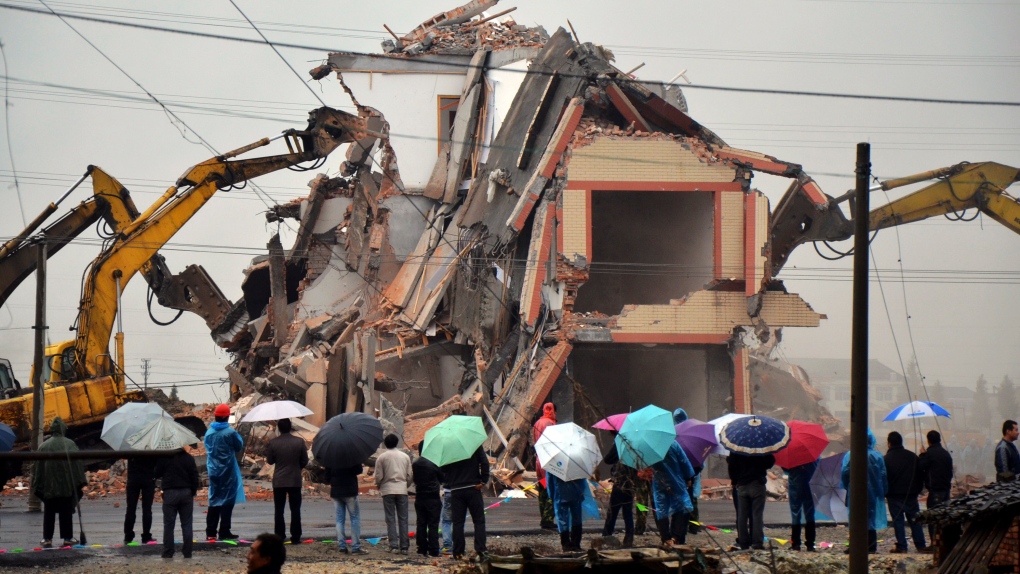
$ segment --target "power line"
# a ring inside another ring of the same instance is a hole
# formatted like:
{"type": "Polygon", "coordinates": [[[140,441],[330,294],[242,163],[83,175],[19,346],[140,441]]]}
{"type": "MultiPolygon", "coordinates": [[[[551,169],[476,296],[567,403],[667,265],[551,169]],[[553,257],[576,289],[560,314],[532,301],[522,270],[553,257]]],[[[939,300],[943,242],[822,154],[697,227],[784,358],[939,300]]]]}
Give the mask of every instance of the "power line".
{"type": "Polygon", "coordinates": [[[10,132],[10,120],[9,83],[7,79],[9,68],[7,61],[3,42],[0,40],[0,51],[4,64],[4,99],[5,125],[7,144],[16,193],[18,201],[19,209],[23,225],[27,226],[27,220],[25,215],[24,204],[22,197],[14,158],[10,132]]]}
{"type": "MultiPolygon", "coordinates": [[[[1020,102],[1000,101],[968,100],[891,96],[829,92],[818,92],[798,90],[777,90],[757,88],[746,88],[697,84],[684,85],[684,89],[777,95],[851,99],[916,103],[983,106],[1020,107],[1020,102]]],[[[124,22],[100,18],[63,14],[50,10],[52,14],[62,19],[67,18],[147,30],[187,35],[206,38],[246,43],[264,44],[264,41],[237,37],[124,22]]],[[[342,50],[318,46],[279,42],[274,42],[273,46],[309,50],[319,52],[338,52],[342,50]]],[[[460,69],[467,68],[461,64],[440,59],[419,57],[415,61],[423,62],[460,69]]],[[[507,68],[503,71],[517,73],[554,74],[560,77],[589,77],[572,74],[507,68]]],[[[40,10],[0,3],[1,8],[47,15],[52,15],[40,10]]],[[[372,58],[386,58],[386,55],[347,51],[343,52],[347,54],[372,58]]],[[[664,82],[649,79],[642,82],[657,83],[664,82]]]]}

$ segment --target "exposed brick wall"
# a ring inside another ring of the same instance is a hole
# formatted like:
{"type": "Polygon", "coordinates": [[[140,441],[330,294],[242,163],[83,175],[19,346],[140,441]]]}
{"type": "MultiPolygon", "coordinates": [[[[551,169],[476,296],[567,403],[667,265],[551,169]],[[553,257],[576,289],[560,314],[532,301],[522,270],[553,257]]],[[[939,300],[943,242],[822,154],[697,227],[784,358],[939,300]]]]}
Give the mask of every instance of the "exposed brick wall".
{"type": "Polygon", "coordinates": [[[1011,525],[1007,534],[1004,538],[994,556],[989,564],[990,567],[1013,567],[1012,572],[1020,572],[1020,517],[1015,517],[1011,525]]]}
{"type": "Polygon", "coordinates": [[[568,172],[570,180],[638,182],[662,181],[669,182],[681,181],[704,182],[733,182],[737,176],[735,168],[720,164],[708,163],[683,144],[668,140],[624,139],[611,139],[607,137],[598,137],[589,145],[573,149],[568,172]]]}

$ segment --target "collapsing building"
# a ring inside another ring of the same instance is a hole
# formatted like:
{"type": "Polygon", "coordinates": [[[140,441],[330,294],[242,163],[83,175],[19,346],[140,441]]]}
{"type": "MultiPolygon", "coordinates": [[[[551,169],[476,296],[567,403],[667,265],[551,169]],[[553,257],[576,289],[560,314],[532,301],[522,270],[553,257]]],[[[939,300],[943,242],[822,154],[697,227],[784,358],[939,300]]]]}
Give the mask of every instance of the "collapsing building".
{"type": "Polygon", "coordinates": [[[307,420],[315,427],[337,413],[353,410],[388,412],[391,403],[407,414],[408,436],[456,410],[484,415],[491,429],[490,451],[508,465],[518,465],[536,409],[551,397],[565,419],[588,425],[603,416],[652,403],[668,408],[683,405],[691,416],[705,420],[730,412],[752,412],[754,349],[785,327],[815,327],[823,317],[773,277],[811,222],[800,215],[803,205],[823,206],[827,198],[796,164],[730,146],[691,117],[678,87],[640,82],[613,66],[613,54],[561,28],[553,32],[479,16],[497,0],[480,0],[433,17],[406,35],[384,43],[384,54],[334,53],[310,74],[318,80],[335,73],[366,125],[364,137],[350,146],[339,177],[316,176],[307,197],[273,209],[269,218],[298,220],[296,243],[285,251],[277,238],[247,272],[243,287],[246,318],[225,344],[238,358],[228,369],[234,394],[285,394],[305,402],[316,414],[307,420]],[[771,217],[767,198],[751,186],[755,171],[793,179],[781,216],[771,217]]]}

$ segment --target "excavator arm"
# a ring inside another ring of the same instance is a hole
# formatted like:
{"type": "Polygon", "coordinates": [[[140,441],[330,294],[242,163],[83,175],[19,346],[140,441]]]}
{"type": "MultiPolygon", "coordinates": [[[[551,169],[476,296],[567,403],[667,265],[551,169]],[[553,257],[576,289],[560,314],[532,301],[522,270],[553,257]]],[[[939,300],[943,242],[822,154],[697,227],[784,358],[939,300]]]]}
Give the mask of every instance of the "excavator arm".
{"type": "MultiPolygon", "coordinates": [[[[323,158],[340,145],[364,138],[367,133],[365,119],[326,107],[311,111],[308,126],[304,131],[289,130],[280,136],[263,139],[238,149],[210,159],[191,168],[152,205],[121,231],[117,238],[92,262],[87,275],[77,318],[77,334],[74,345],[75,379],[83,380],[107,375],[120,376],[120,369],[115,368],[108,349],[119,305],[119,295],[133,276],[141,270],[148,277],[159,272],[152,258],[218,190],[236,185],[256,177],[305,162],[323,158]],[[290,153],[249,159],[231,160],[237,156],[264,146],[281,137],[285,139],[290,153]]],[[[123,356],[119,349],[117,362],[123,364],[123,356]]],[[[118,349],[122,345],[118,333],[118,349]]]]}
{"type": "MultiPolygon", "coordinates": [[[[1020,201],[1005,191],[1011,184],[1020,181],[1020,169],[992,162],[964,163],[901,178],[884,181],[869,190],[874,191],[889,190],[934,179],[939,180],[917,191],[871,211],[869,215],[869,229],[876,230],[918,221],[939,215],[959,217],[967,209],[977,209],[1015,232],[1020,233],[1020,201]]],[[[846,240],[853,236],[853,220],[845,216],[840,207],[844,201],[852,201],[853,191],[836,198],[824,194],[812,180],[802,175],[791,186],[773,212],[770,227],[771,268],[773,277],[779,273],[794,248],[805,242],[846,240]]]]}
{"type": "Polygon", "coordinates": [[[969,209],[977,209],[1015,232],[1020,234],[1020,201],[1006,193],[1006,189],[1014,182],[1020,181],[1020,169],[992,162],[962,163],[950,167],[883,182],[871,190],[888,190],[918,182],[937,179],[937,182],[870,212],[869,228],[875,230],[917,221],[939,215],[960,214],[969,209]]]}
{"type": "Polygon", "coordinates": [[[74,207],[56,221],[42,229],[39,234],[47,245],[47,257],[51,257],[68,243],[102,218],[114,233],[131,223],[139,214],[128,192],[118,181],[95,166],[90,165],[83,176],[55,202],[51,203],[21,232],[0,248],[0,306],[4,303],[17,287],[34,272],[38,261],[36,250],[31,248],[31,243],[28,239],[57,209],[59,204],[90,175],[93,181],[93,196],[74,207]]]}

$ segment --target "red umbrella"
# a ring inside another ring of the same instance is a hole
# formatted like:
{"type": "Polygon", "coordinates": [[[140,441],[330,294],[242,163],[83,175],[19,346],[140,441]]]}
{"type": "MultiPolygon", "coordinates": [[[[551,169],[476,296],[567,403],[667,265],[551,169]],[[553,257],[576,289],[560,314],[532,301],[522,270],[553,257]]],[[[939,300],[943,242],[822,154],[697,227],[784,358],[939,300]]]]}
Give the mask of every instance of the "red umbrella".
{"type": "Polygon", "coordinates": [[[787,423],[790,429],[791,437],[787,447],[775,453],[776,464],[783,468],[788,469],[815,461],[828,445],[829,441],[821,425],[799,421],[791,421],[787,423]]]}

